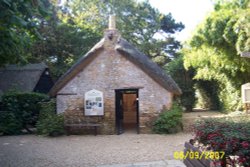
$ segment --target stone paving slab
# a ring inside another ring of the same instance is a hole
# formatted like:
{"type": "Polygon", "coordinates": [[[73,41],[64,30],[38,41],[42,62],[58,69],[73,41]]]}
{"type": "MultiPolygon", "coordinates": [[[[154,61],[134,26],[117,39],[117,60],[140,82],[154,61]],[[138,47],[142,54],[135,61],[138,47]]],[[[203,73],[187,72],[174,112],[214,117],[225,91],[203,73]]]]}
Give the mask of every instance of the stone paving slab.
{"type": "Polygon", "coordinates": [[[106,165],[101,165],[96,167],[185,167],[184,163],[182,161],[176,160],[166,160],[164,161],[159,161],[147,162],[143,162],[127,164],[120,164],[106,165]]]}
{"type": "Polygon", "coordinates": [[[150,166],[157,167],[184,167],[184,165],[179,161],[172,160],[175,151],[183,151],[184,147],[184,143],[193,136],[190,134],[181,133],[177,134],[167,135],[143,134],[104,135],[92,136],[94,135],[78,136],[65,136],[54,138],[44,137],[32,135],[6,136],[0,136],[0,167],[96,167],[102,165],[111,166],[111,164],[115,167],[113,164],[117,164],[116,167],[150,167],[150,166]]]}

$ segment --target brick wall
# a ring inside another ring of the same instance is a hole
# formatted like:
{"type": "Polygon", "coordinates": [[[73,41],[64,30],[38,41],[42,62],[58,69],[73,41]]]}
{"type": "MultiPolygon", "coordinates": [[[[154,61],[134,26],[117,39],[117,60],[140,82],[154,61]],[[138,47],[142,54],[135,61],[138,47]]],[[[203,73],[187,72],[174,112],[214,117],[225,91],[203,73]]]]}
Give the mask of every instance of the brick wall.
{"type": "Polygon", "coordinates": [[[57,101],[57,112],[60,113],[65,112],[66,123],[89,122],[99,122],[103,124],[102,128],[100,129],[100,133],[105,134],[115,134],[115,89],[127,87],[142,87],[139,91],[139,109],[140,129],[141,133],[150,133],[152,122],[159,114],[164,106],[168,108],[171,104],[172,98],[172,94],[162,87],[138,67],[115,50],[112,44],[105,42],[105,49],[95,57],[95,59],[89,64],[74,78],[69,82],[58,92],[57,101]],[[91,89],[95,89],[103,92],[104,100],[104,117],[84,117],[84,94],[91,89]],[[61,95],[63,94],[74,94],[72,95],[61,95]]]}

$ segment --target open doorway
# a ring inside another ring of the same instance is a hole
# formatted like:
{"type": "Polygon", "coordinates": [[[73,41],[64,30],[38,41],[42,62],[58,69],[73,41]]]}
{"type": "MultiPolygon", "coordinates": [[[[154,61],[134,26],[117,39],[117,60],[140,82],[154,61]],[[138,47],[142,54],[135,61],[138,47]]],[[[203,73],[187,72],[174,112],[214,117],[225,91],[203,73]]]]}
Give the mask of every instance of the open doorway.
{"type": "Polygon", "coordinates": [[[120,89],[115,91],[116,95],[116,124],[117,134],[121,134],[125,132],[134,133],[139,133],[139,108],[138,93],[138,89],[120,89]]]}

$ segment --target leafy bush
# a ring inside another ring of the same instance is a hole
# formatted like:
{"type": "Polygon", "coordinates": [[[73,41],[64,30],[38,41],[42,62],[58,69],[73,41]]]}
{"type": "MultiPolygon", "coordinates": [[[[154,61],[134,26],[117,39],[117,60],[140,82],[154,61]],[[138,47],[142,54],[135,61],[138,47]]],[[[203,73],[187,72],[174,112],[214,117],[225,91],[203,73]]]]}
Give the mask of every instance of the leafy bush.
{"type": "Polygon", "coordinates": [[[43,102],[39,103],[41,107],[40,113],[39,116],[39,120],[42,119],[46,118],[48,114],[49,115],[57,113],[56,112],[56,103],[55,99],[51,99],[51,100],[47,102],[43,102]]]}
{"type": "Polygon", "coordinates": [[[225,159],[221,159],[221,164],[225,166],[226,162],[232,164],[230,165],[235,165],[235,163],[246,166],[250,166],[250,119],[242,119],[242,121],[238,122],[231,119],[227,120],[223,119],[206,119],[197,122],[194,126],[195,135],[195,139],[201,143],[207,146],[211,149],[215,151],[225,151],[225,159]],[[231,160],[229,156],[238,156],[237,160],[231,160]]]}
{"type": "Polygon", "coordinates": [[[220,100],[223,105],[222,107],[223,111],[227,113],[231,111],[240,110],[242,110],[243,106],[242,104],[241,93],[239,87],[241,86],[236,87],[231,84],[230,82],[226,82],[226,80],[223,85],[224,85],[224,88],[220,90],[220,92],[219,96],[220,100]]]}
{"type": "Polygon", "coordinates": [[[8,111],[1,111],[0,114],[0,134],[5,135],[11,135],[20,134],[22,129],[22,126],[20,122],[18,121],[13,113],[8,111]]]}
{"type": "Polygon", "coordinates": [[[14,116],[9,116],[13,119],[16,119],[17,123],[22,125],[22,128],[25,128],[28,132],[32,132],[29,130],[29,126],[33,126],[36,124],[40,110],[40,107],[39,102],[46,101],[50,100],[49,99],[48,95],[37,93],[36,93],[16,92],[11,92],[4,94],[2,97],[2,102],[3,106],[2,107],[4,111],[8,111],[12,113],[14,116]]]}
{"type": "Polygon", "coordinates": [[[59,115],[53,114],[48,114],[46,117],[38,121],[37,126],[37,134],[41,135],[50,136],[58,136],[64,134],[64,116],[60,114],[59,115]]]}
{"type": "Polygon", "coordinates": [[[37,134],[41,135],[50,136],[58,136],[64,134],[64,116],[61,114],[56,114],[55,100],[51,100],[50,102],[43,103],[41,104],[42,108],[41,113],[40,111],[39,119],[36,125],[37,129],[37,134]]]}
{"type": "Polygon", "coordinates": [[[181,128],[182,122],[182,109],[177,103],[173,103],[171,109],[164,111],[159,115],[158,119],[154,122],[153,127],[154,132],[161,134],[177,133],[181,128]]]}

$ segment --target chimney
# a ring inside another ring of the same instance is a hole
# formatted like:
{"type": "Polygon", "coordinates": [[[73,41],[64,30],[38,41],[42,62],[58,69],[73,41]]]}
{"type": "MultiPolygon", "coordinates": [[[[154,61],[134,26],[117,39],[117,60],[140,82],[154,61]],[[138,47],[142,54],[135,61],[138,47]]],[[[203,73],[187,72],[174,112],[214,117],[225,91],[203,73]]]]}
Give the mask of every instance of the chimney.
{"type": "Polygon", "coordinates": [[[110,15],[109,18],[108,30],[107,28],[104,32],[104,34],[105,44],[103,45],[107,48],[110,48],[113,49],[117,42],[119,42],[120,36],[120,34],[116,28],[115,15],[110,15]]]}
{"type": "Polygon", "coordinates": [[[115,15],[110,15],[109,18],[109,25],[108,29],[112,30],[116,29],[116,19],[115,15]]]}

